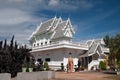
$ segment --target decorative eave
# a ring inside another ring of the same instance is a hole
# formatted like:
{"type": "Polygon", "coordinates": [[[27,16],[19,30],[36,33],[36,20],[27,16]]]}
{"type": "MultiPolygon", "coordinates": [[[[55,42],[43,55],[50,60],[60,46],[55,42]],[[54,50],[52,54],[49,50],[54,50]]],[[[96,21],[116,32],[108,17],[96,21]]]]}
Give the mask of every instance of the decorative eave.
{"type": "Polygon", "coordinates": [[[29,38],[28,40],[30,41],[36,34],[40,28],[42,24],[42,21],[38,27],[37,25],[37,28],[32,34],[29,38]]]}
{"type": "Polygon", "coordinates": [[[48,28],[47,30],[50,30],[51,27],[53,27],[53,24],[57,18],[55,17],[57,16],[55,16],[52,23],[51,24],[48,28]]]}
{"type": "Polygon", "coordinates": [[[97,44],[96,48],[95,48],[93,53],[89,54],[89,50],[88,52],[89,57],[90,56],[96,53],[97,47],[98,49],[99,44],[97,44]]]}
{"type": "Polygon", "coordinates": [[[43,27],[45,26],[42,26],[42,25],[47,23],[48,21],[53,20],[51,24],[50,22],[50,26],[48,26],[48,28],[44,31],[47,32],[48,31],[51,26],[52,26],[54,21],[55,21],[56,17],[55,15],[55,17],[46,21],[42,23],[42,21],[40,24],[37,28],[32,34],[29,38],[28,40],[30,41],[33,37],[39,34],[41,34],[45,32],[43,31],[44,32],[39,32],[40,28],[43,27]]]}
{"type": "Polygon", "coordinates": [[[88,40],[85,44],[86,44],[88,45],[89,49],[92,45],[94,41],[94,39],[92,40],[88,40]],[[90,45],[87,44],[89,41],[91,41],[90,45]]]}
{"type": "Polygon", "coordinates": [[[86,53],[81,55],[80,54],[79,58],[86,57],[90,56],[88,55],[90,54],[86,53]]]}
{"type": "Polygon", "coordinates": [[[56,32],[55,30],[50,38],[50,39],[54,39],[53,38],[56,32]]]}
{"type": "Polygon", "coordinates": [[[102,37],[101,39],[101,43],[105,45],[105,43],[102,37]]]}
{"type": "Polygon", "coordinates": [[[59,17],[57,22],[55,26],[56,27],[53,27],[52,31],[53,31],[57,28],[58,24],[60,24],[62,22],[62,18],[60,17],[59,17]]]}

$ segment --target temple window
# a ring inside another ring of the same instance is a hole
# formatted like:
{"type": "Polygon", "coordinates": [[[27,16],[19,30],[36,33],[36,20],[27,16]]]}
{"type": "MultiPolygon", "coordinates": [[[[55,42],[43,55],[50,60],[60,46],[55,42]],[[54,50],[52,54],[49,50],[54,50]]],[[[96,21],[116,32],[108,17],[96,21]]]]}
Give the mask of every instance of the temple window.
{"type": "Polygon", "coordinates": [[[39,43],[37,43],[37,46],[39,46],[39,43]]]}
{"type": "Polygon", "coordinates": [[[50,58],[45,58],[46,63],[47,62],[50,62],[50,58]]]}
{"type": "Polygon", "coordinates": [[[51,45],[51,40],[50,43],[51,45]]]}
{"type": "Polygon", "coordinates": [[[40,44],[43,45],[43,43],[40,44]]]}
{"type": "Polygon", "coordinates": [[[47,44],[47,42],[44,43],[47,44]]]}

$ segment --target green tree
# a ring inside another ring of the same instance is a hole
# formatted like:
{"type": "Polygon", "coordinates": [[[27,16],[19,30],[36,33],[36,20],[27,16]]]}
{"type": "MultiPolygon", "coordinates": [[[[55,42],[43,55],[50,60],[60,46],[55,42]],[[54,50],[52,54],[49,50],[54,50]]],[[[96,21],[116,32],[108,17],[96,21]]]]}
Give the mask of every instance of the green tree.
{"type": "Polygon", "coordinates": [[[110,38],[107,34],[104,38],[104,41],[106,45],[106,47],[110,47],[109,46],[110,42],[109,44],[110,40],[110,38]]]}
{"type": "Polygon", "coordinates": [[[114,68],[120,59],[120,34],[117,34],[117,35],[110,37],[108,35],[104,37],[104,41],[106,45],[110,50],[109,59],[109,64],[114,65],[114,68]]]}
{"type": "Polygon", "coordinates": [[[27,49],[26,47],[22,47],[18,48],[17,41],[14,42],[14,35],[11,40],[10,45],[7,45],[7,40],[4,41],[4,44],[2,48],[2,41],[0,41],[0,73],[11,73],[11,77],[15,77],[17,74],[17,72],[21,72],[22,70],[22,65],[24,61],[25,58],[30,58],[31,56],[32,55],[28,52],[32,49],[27,49]]]}

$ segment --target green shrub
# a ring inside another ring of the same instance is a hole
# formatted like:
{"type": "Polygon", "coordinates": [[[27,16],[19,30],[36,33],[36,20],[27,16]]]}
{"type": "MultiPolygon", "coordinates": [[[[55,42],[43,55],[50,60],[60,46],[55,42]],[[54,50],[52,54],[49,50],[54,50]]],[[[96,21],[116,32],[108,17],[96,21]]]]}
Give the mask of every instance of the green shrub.
{"type": "Polygon", "coordinates": [[[46,68],[46,70],[49,70],[49,66],[47,62],[44,63],[44,68],[46,68]]]}
{"type": "Polygon", "coordinates": [[[117,63],[117,64],[120,69],[120,59],[117,63]]]}
{"type": "Polygon", "coordinates": [[[100,65],[99,63],[101,69],[104,70],[106,70],[106,66],[104,62],[102,61],[100,61],[100,65]]]}
{"type": "Polygon", "coordinates": [[[30,60],[29,64],[29,68],[34,68],[34,61],[32,60],[30,60]]]}

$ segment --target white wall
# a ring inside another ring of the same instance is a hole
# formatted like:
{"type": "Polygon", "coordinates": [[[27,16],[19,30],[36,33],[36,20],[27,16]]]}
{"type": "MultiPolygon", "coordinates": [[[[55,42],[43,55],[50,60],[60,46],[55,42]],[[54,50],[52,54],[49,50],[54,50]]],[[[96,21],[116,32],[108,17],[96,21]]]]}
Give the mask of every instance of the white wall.
{"type": "Polygon", "coordinates": [[[63,49],[59,49],[44,51],[35,53],[34,57],[35,55],[37,61],[38,58],[41,58],[44,62],[45,60],[45,58],[50,58],[51,60],[52,61],[48,62],[49,65],[60,66],[61,64],[62,63],[63,63],[65,67],[66,67],[66,66],[68,63],[68,59],[70,55],[69,56],[70,51],[72,54],[71,55],[73,59],[74,63],[74,65],[77,65],[78,64],[79,50],[72,49],[68,49],[62,48],[63,49]]]}

